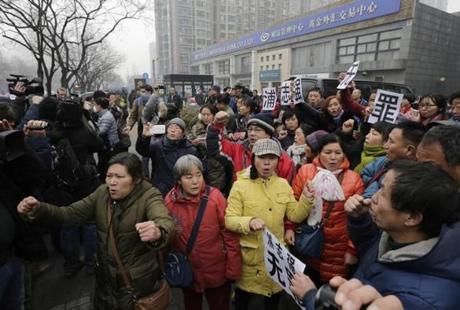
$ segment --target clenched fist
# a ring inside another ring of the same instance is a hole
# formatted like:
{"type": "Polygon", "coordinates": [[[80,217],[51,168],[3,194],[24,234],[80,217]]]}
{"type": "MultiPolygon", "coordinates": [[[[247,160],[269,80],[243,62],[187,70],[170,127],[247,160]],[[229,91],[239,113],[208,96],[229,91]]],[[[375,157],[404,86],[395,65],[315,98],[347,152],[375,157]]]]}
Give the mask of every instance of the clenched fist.
{"type": "Polygon", "coordinates": [[[17,207],[17,211],[21,214],[23,214],[29,216],[33,215],[39,208],[40,206],[40,202],[35,198],[31,196],[25,198],[19,203],[17,207]]]}
{"type": "Polygon", "coordinates": [[[138,223],[135,226],[141,240],[141,241],[146,242],[153,242],[159,240],[161,237],[161,231],[157,225],[152,221],[148,221],[144,222],[138,223]]]}

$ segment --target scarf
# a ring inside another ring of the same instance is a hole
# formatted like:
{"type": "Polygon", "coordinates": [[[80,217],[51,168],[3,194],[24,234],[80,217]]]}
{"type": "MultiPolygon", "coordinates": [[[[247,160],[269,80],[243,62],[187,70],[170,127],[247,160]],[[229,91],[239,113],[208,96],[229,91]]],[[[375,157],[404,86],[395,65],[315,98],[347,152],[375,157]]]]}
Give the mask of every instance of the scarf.
{"type": "Polygon", "coordinates": [[[354,171],[360,174],[365,167],[370,163],[372,162],[378,157],[386,155],[386,152],[383,146],[379,145],[380,146],[369,146],[365,144],[363,152],[361,154],[361,162],[355,167],[354,171]]]}

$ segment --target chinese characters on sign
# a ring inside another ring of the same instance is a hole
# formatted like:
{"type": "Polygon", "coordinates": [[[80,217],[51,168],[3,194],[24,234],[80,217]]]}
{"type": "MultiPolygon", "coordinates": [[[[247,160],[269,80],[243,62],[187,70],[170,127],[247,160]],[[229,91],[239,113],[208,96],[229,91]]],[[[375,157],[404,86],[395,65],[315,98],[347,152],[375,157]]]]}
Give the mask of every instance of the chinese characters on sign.
{"type": "Polygon", "coordinates": [[[268,229],[265,229],[263,233],[264,243],[264,257],[266,270],[273,280],[277,283],[290,295],[291,295],[298,305],[303,309],[304,309],[302,301],[295,296],[290,289],[291,280],[296,272],[303,273],[306,265],[303,263],[290,253],[268,229]]]}
{"type": "Polygon", "coordinates": [[[263,88],[263,106],[262,110],[267,111],[271,111],[275,109],[277,97],[276,92],[276,88],[274,87],[270,87],[268,88],[263,88]]]}
{"type": "Polygon", "coordinates": [[[345,78],[343,79],[337,87],[337,89],[344,90],[342,89],[346,89],[350,82],[353,80],[357,73],[359,65],[359,61],[355,61],[347,71],[345,78]]]}
{"type": "Polygon", "coordinates": [[[403,94],[400,94],[382,90],[379,89],[376,94],[375,107],[372,114],[369,118],[368,123],[372,124],[378,121],[383,121],[389,123],[395,123],[400,110],[401,103],[403,99],[403,94]]]}
{"type": "Polygon", "coordinates": [[[281,98],[280,98],[282,107],[283,106],[287,106],[290,105],[291,97],[291,81],[285,81],[282,83],[281,90],[281,98]]]}
{"type": "Polygon", "coordinates": [[[302,87],[301,78],[296,78],[294,81],[294,95],[293,93],[294,100],[294,104],[297,105],[299,103],[304,102],[304,100],[302,92],[302,87]]]}

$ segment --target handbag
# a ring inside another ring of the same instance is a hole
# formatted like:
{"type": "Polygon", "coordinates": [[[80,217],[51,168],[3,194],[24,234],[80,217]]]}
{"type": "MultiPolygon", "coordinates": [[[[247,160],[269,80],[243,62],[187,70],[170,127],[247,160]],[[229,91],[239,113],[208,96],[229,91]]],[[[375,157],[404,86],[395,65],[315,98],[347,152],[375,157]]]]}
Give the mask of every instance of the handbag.
{"type": "Polygon", "coordinates": [[[323,249],[324,239],[323,230],[322,232],[323,227],[326,223],[334,206],[334,202],[330,202],[327,211],[325,221],[322,220],[321,222],[314,226],[306,224],[302,224],[296,228],[295,237],[295,247],[297,252],[301,255],[316,258],[320,257],[323,249]]]}
{"type": "MultiPolygon", "coordinates": [[[[134,294],[134,290],[129,276],[121,261],[117,248],[112,227],[112,212],[109,202],[108,208],[109,234],[110,242],[112,245],[112,253],[114,258],[121,273],[123,280],[128,291],[131,295],[134,305],[134,310],[166,310],[172,302],[172,292],[167,282],[163,279],[159,279],[159,288],[153,292],[143,297],[139,298],[134,294]]],[[[161,270],[164,272],[163,267],[162,260],[158,252],[156,254],[161,270]]]]}
{"type": "MultiPolygon", "coordinates": [[[[329,202],[329,205],[324,219],[323,219],[316,225],[312,226],[306,223],[301,225],[296,228],[295,237],[295,248],[298,253],[304,256],[315,258],[320,258],[323,249],[324,241],[323,227],[327,224],[328,220],[333,209],[335,205],[335,202],[329,202]]],[[[340,184],[342,183],[344,175],[343,171],[337,177],[340,184]]]]}
{"type": "Polygon", "coordinates": [[[165,278],[172,287],[179,287],[183,288],[191,286],[193,282],[193,275],[191,266],[188,260],[188,256],[191,252],[198,233],[199,228],[207,205],[210,187],[206,185],[205,194],[201,199],[199,209],[195,221],[193,225],[191,234],[187,242],[185,255],[182,253],[175,251],[168,252],[165,262],[165,278]]]}

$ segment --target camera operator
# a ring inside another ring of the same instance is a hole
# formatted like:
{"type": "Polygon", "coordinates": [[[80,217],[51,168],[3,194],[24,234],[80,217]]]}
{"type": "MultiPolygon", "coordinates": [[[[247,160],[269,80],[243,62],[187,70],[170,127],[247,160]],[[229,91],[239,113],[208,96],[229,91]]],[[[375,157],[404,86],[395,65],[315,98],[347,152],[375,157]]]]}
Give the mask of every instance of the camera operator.
{"type": "Polygon", "coordinates": [[[23,133],[12,129],[10,122],[13,118],[13,110],[5,104],[0,107],[0,183],[2,188],[0,192],[0,309],[22,309],[24,301],[24,260],[35,262],[45,261],[47,257],[47,250],[36,225],[24,222],[19,219],[15,210],[15,205],[25,197],[33,193],[41,196],[45,168],[34,152],[25,146],[23,133]]]}

